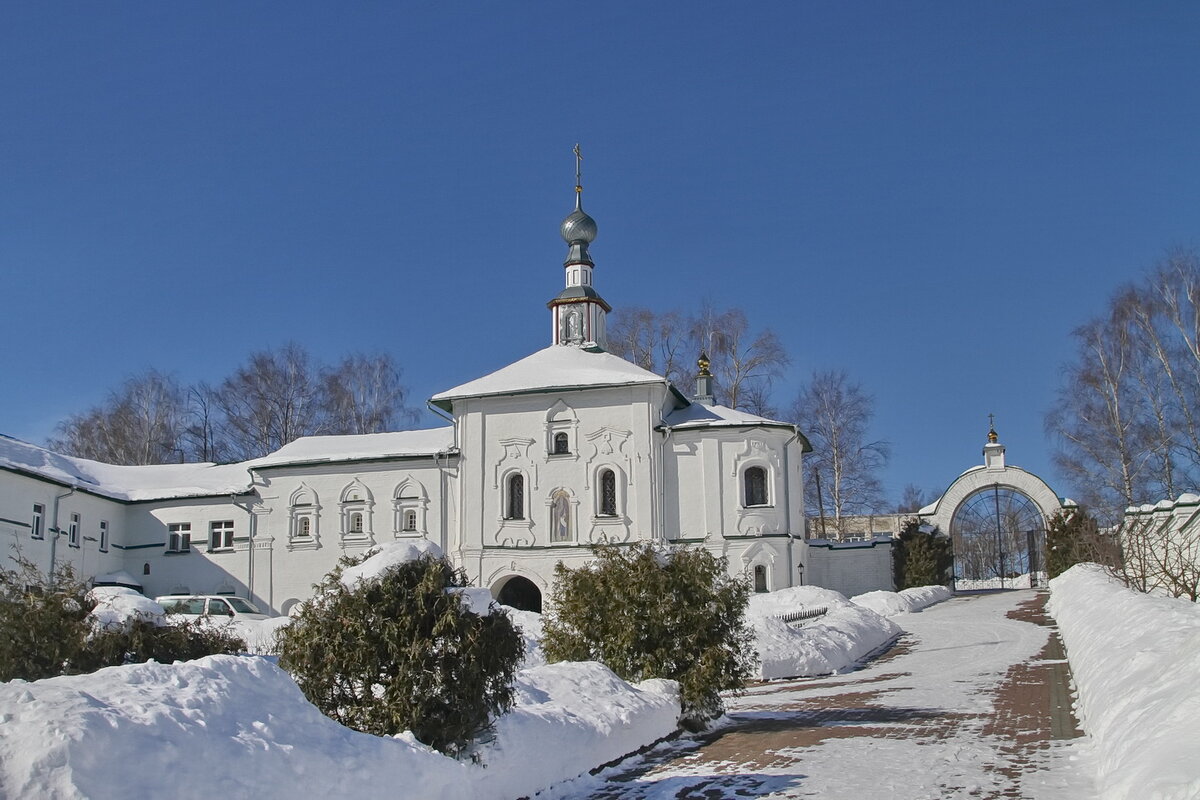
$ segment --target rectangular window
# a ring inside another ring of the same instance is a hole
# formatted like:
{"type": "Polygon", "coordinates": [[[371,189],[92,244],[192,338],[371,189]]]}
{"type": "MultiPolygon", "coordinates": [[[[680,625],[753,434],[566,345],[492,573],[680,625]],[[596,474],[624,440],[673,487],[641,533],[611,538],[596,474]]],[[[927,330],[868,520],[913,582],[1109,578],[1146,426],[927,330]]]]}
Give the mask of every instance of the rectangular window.
{"type": "Polygon", "coordinates": [[[78,548],[80,545],[79,534],[80,528],[80,514],[76,513],[72,513],[70,517],[70,522],[68,530],[68,546],[78,548]]]}
{"type": "Polygon", "coordinates": [[[108,552],[109,548],[109,522],[103,519],[100,524],[99,550],[102,552],[108,552]]]}
{"type": "Polygon", "coordinates": [[[190,551],[190,545],[191,527],[190,523],[173,523],[168,525],[169,531],[169,536],[167,552],[174,552],[178,553],[190,551]]]}
{"type": "Polygon", "coordinates": [[[31,525],[31,537],[34,539],[42,539],[44,536],[43,519],[44,520],[45,507],[43,504],[33,503],[33,513],[31,525]]]}
{"type": "Polygon", "coordinates": [[[234,523],[231,519],[226,521],[218,521],[210,523],[210,538],[209,547],[210,551],[233,549],[234,523]]]}

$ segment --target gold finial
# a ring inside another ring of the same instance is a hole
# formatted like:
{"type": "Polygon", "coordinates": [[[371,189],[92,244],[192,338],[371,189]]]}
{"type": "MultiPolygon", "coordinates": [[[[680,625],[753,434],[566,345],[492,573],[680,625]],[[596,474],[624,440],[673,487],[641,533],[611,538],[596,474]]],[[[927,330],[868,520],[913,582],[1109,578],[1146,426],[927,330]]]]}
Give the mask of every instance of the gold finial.
{"type": "Polygon", "coordinates": [[[702,352],[697,362],[700,371],[699,373],[701,377],[711,377],[710,366],[710,362],[706,353],[702,352]]]}
{"type": "Polygon", "coordinates": [[[989,425],[988,442],[993,444],[998,442],[998,436],[994,426],[994,414],[989,413],[989,425]]]}

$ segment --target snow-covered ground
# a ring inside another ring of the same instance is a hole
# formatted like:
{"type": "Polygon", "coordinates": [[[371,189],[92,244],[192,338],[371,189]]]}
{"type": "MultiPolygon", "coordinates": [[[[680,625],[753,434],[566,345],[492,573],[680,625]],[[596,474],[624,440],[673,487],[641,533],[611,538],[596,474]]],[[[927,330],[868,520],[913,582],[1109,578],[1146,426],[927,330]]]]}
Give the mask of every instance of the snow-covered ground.
{"type": "Polygon", "coordinates": [[[755,636],[755,645],[759,655],[759,678],[767,680],[787,677],[829,674],[848,669],[898,636],[901,628],[874,611],[852,603],[839,593],[818,587],[802,586],[751,596],[747,616],[755,636]],[[826,608],[827,612],[822,616],[799,623],[785,623],[779,616],[797,611],[826,608]]]}
{"type": "Polygon", "coordinates": [[[1200,734],[1196,733],[1200,712],[1200,607],[1187,600],[1158,597],[1131,591],[1096,565],[1078,565],[1052,581],[1049,609],[1058,623],[1067,651],[1078,695],[1077,712],[1082,726],[1096,745],[1099,796],[1108,800],[1193,800],[1200,797],[1200,734]]]}
{"type": "Polygon", "coordinates": [[[595,662],[545,665],[521,671],[516,682],[517,705],[496,724],[495,739],[478,748],[479,763],[460,762],[423,747],[409,736],[378,737],[356,732],[325,717],[305,699],[289,675],[261,657],[212,656],[195,661],[168,665],[153,663],[108,668],[89,675],[0,684],[0,798],[94,798],[165,797],[182,798],[247,797],[286,800],[327,795],[366,798],[508,798],[526,796],[633,751],[674,731],[680,711],[674,682],[653,680],[632,687],[595,662]]]}
{"type": "Polygon", "coordinates": [[[1015,754],[1013,738],[990,732],[995,692],[1011,666],[1035,658],[1047,641],[1047,628],[1004,616],[1033,595],[1027,591],[951,599],[918,614],[906,613],[893,618],[905,630],[905,651],[847,674],[762,684],[729,701],[725,733],[718,741],[679,740],[611,770],[557,787],[547,798],[619,798],[623,800],[671,800],[678,797],[760,797],[835,800],[936,800],[1011,797],[1041,800],[1093,800],[1087,740],[1056,743],[1046,750],[1015,754]]]}

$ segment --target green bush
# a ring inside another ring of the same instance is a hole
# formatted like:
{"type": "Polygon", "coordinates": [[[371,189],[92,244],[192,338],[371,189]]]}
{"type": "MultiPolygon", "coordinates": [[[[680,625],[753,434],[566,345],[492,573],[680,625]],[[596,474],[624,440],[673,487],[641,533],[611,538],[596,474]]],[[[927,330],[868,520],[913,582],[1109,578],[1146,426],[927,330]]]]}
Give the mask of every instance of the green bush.
{"type": "Polygon", "coordinates": [[[683,710],[682,725],[697,730],[724,711],[719,692],[742,689],[758,658],[744,616],[750,591],[746,582],[728,577],[725,561],[702,549],[677,549],[664,553],[648,543],[631,547],[603,546],[595,548],[596,561],[578,569],[557,565],[551,607],[545,621],[542,645],[548,660],[601,661],[626,681],[639,681],[650,678],[668,678],[680,682],[683,710]]]}
{"type": "Polygon", "coordinates": [[[935,528],[930,531],[921,531],[922,522],[913,516],[903,523],[899,537],[893,543],[893,561],[896,590],[923,586],[944,585],[948,583],[953,564],[953,547],[950,539],[935,528]]]}
{"type": "Polygon", "coordinates": [[[471,742],[492,728],[492,719],[512,706],[512,680],[523,656],[523,641],[504,613],[480,616],[466,608],[462,595],[451,590],[469,585],[464,574],[443,559],[427,556],[395,566],[375,580],[360,581],[351,589],[340,582],[344,568],[364,561],[365,556],[355,559],[344,558],[316,589],[314,597],[303,605],[292,623],[277,635],[280,664],[291,673],[309,700],[328,716],[349,727],[376,735],[393,735],[409,729],[422,742],[449,755],[462,756],[471,742]]]}
{"type": "Polygon", "coordinates": [[[218,653],[237,653],[245,650],[245,642],[223,630],[196,623],[159,626],[141,619],[119,628],[97,630],[89,616],[96,603],[89,595],[89,587],[65,564],[47,576],[26,560],[18,557],[16,569],[0,571],[0,681],[16,679],[35,680],[61,675],[92,672],[103,667],[154,660],[166,663],[197,658],[218,653]]]}

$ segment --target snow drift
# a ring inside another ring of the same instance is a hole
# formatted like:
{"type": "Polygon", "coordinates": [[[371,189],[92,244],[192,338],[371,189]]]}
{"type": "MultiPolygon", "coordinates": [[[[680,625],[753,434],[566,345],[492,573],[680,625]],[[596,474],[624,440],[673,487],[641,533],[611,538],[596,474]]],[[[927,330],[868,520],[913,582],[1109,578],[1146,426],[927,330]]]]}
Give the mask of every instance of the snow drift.
{"type": "Polygon", "coordinates": [[[898,636],[902,631],[896,624],[870,609],[852,603],[838,592],[804,585],[750,597],[747,619],[755,634],[760,661],[759,676],[763,680],[828,674],[848,670],[898,636]],[[785,623],[779,616],[798,611],[822,608],[828,609],[825,614],[801,625],[785,623]]]}
{"type": "Polygon", "coordinates": [[[1200,796],[1196,765],[1200,760],[1200,740],[1194,730],[1200,713],[1200,609],[1191,601],[1152,596],[1130,590],[1097,565],[1086,564],[1075,566],[1050,582],[1049,612],[1055,617],[1067,650],[1078,695],[1076,709],[1083,728],[1095,741],[1099,759],[1097,781],[1103,800],[1192,800],[1200,796]]]}
{"type": "Polygon", "coordinates": [[[0,797],[111,798],[146,797],[209,798],[223,796],[292,800],[296,797],[336,796],[404,798],[507,798],[526,796],[642,747],[674,731],[680,710],[674,682],[652,680],[632,687],[597,663],[565,663],[528,669],[517,675],[517,706],[497,722],[495,739],[479,748],[482,765],[459,762],[424,747],[409,736],[377,737],[350,730],[323,716],[303,695],[289,676],[264,658],[212,656],[167,666],[155,662],[103,669],[94,674],[0,684],[0,797]]]}
{"type": "Polygon", "coordinates": [[[849,601],[855,604],[870,609],[883,616],[893,616],[903,613],[911,613],[918,612],[931,605],[949,599],[952,595],[951,591],[943,586],[926,586],[907,589],[900,592],[874,591],[855,596],[849,601]]]}

